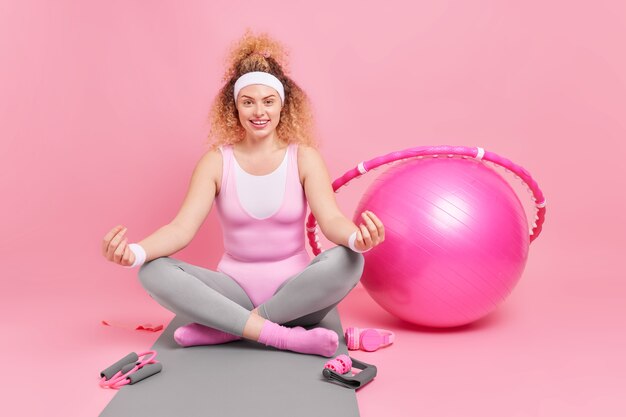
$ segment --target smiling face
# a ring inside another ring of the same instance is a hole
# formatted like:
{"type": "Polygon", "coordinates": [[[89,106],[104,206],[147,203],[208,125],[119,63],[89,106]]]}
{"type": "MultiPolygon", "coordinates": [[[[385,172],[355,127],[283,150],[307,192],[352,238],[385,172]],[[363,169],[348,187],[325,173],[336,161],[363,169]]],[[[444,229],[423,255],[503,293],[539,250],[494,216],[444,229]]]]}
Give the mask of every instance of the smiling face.
{"type": "Polygon", "coordinates": [[[237,108],[239,115],[239,121],[246,131],[246,137],[252,139],[259,139],[273,136],[280,120],[280,114],[282,107],[281,99],[277,91],[271,87],[260,84],[254,84],[242,88],[239,92],[237,100],[237,108]]]}

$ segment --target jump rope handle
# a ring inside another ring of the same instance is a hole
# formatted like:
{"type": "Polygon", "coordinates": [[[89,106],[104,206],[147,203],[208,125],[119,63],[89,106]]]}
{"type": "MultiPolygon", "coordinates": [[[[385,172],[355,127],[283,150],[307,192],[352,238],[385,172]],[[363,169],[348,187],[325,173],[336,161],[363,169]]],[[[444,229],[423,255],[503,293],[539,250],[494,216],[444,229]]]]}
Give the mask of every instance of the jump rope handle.
{"type": "Polygon", "coordinates": [[[128,376],[129,384],[131,385],[155,374],[160,372],[162,369],[162,365],[159,361],[155,363],[152,363],[145,366],[133,373],[128,376]]]}
{"type": "MultiPolygon", "coordinates": [[[[111,379],[115,374],[123,370],[124,367],[129,364],[135,365],[138,360],[138,356],[136,352],[132,352],[127,355],[110,366],[104,370],[100,372],[100,376],[105,378],[107,380],[111,379]]],[[[127,370],[121,373],[129,372],[127,370]]]]}

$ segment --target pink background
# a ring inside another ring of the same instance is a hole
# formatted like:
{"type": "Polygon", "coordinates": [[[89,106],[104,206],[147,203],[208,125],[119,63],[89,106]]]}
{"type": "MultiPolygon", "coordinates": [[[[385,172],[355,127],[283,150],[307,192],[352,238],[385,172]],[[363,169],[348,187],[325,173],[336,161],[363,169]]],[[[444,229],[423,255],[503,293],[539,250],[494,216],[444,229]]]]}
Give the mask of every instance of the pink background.
{"type": "MultiPolygon", "coordinates": [[[[147,1],[4,1],[0,1],[0,157],[2,286],[1,307],[3,375],[1,415],[97,415],[115,393],[98,388],[98,371],[127,353],[149,348],[160,334],[100,325],[102,319],[129,325],[169,322],[173,314],[156,304],[141,288],[135,273],[106,261],[101,254],[101,239],[114,225],[125,224],[131,241],[138,241],[169,221],[177,214],[208,129],[207,112],[220,85],[226,48],[249,27],[272,34],[291,48],[292,77],[312,96],[324,154],[333,179],[361,161],[388,152],[416,146],[446,144],[484,147],[526,167],[538,182],[549,202],[544,233],[532,244],[526,271],[514,292],[496,312],[472,325],[453,330],[433,330],[402,323],[376,305],[360,284],[339,307],[344,326],[383,327],[397,332],[397,342],[387,349],[353,355],[378,366],[380,375],[357,395],[362,416],[379,416],[393,408],[392,415],[471,416],[622,416],[626,411],[625,288],[622,263],[626,231],[623,156],[626,150],[626,7],[619,1],[572,2],[434,1],[337,2],[147,1]]],[[[221,234],[214,210],[191,245],[174,256],[202,266],[214,268],[221,253],[221,234]]],[[[337,194],[339,203],[349,218],[371,176],[337,194]]]]}

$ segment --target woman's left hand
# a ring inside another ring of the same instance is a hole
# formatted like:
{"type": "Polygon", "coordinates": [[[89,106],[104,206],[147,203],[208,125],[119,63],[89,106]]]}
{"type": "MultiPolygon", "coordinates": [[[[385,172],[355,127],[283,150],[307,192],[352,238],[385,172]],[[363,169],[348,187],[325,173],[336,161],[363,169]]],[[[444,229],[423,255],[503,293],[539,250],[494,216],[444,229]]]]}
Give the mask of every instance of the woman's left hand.
{"type": "Polygon", "coordinates": [[[383,223],[381,221],[373,212],[366,210],[361,213],[364,222],[358,225],[359,229],[354,244],[356,249],[360,251],[367,251],[385,241],[385,232],[383,223]]]}

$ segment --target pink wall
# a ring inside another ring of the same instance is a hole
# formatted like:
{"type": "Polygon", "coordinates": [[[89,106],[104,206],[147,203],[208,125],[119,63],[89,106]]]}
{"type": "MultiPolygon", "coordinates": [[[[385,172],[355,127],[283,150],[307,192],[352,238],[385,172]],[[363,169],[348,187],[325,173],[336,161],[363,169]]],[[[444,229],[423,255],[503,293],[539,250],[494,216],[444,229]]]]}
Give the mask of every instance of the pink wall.
{"type": "MultiPolygon", "coordinates": [[[[188,1],[134,2],[33,1],[0,2],[0,156],[2,287],[3,324],[20,315],[35,323],[28,297],[38,293],[75,298],[76,302],[63,316],[65,321],[87,312],[105,316],[114,304],[117,311],[128,311],[124,302],[146,296],[131,272],[106,262],[100,253],[101,238],[113,225],[126,224],[130,241],[137,241],[171,220],[180,206],[195,162],[203,152],[209,106],[220,85],[225,48],[249,26],[258,31],[268,31],[292,49],[292,77],[311,95],[316,111],[324,156],[334,178],[363,159],[413,146],[443,144],[481,146],[525,166],[537,180],[549,203],[544,233],[533,245],[532,251],[549,251],[571,267],[590,272],[586,279],[614,283],[626,231],[623,156],[626,150],[626,59],[623,42],[626,37],[626,6],[620,1],[573,2],[563,1],[502,2],[498,0],[422,2],[300,2],[188,1]]],[[[207,267],[214,266],[221,253],[221,235],[214,211],[193,242],[179,257],[207,267]]],[[[363,179],[337,197],[349,217],[368,179],[363,179]]]]}
{"type": "MultiPolygon", "coordinates": [[[[220,85],[222,58],[228,44],[242,34],[245,26],[268,31],[292,48],[292,76],[311,94],[317,113],[323,152],[334,177],[360,161],[388,151],[427,144],[459,144],[484,147],[524,165],[536,178],[549,200],[546,238],[568,243],[579,240],[597,244],[613,239],[616,226],[625,226],[624,217],[596,214],[625,211],[626,201],[619,189],[621,164],[610,157],[624,152],[625,54],[619,53],[624,7],[618,2],[599,2],[591,9],[564,2],[519,6],[496,1],[412,4],[400,2],[384,9],[348,6],[334,1],[332,14],[321,3],[311,8],[304,5],[251,7],[233,0],[219,5],[200,2],[172,3],[110,2],[87,6],[81,2],[4,2],[0,23],[2,106],[1,184],[4,198],[0,247],[8,256],[10,272],[22,271],[29,252],[35,250],[41,262],[29,263],[34,273],[23,274],[23,281],[41,281],[39,271],[71,261],[98,269],[100,237],[115,224],[125,223],[130,238],[138,240],[176,215],[194,164],[203,150],[208,106],[220,85]],[[293,15],[308,15],[307,24],[293,15]]],[[[184,255],[201,263],[216,260],[214,215],[184,255]]],[[[351,211],[357,195],[341,204],[351,211]]]]}

